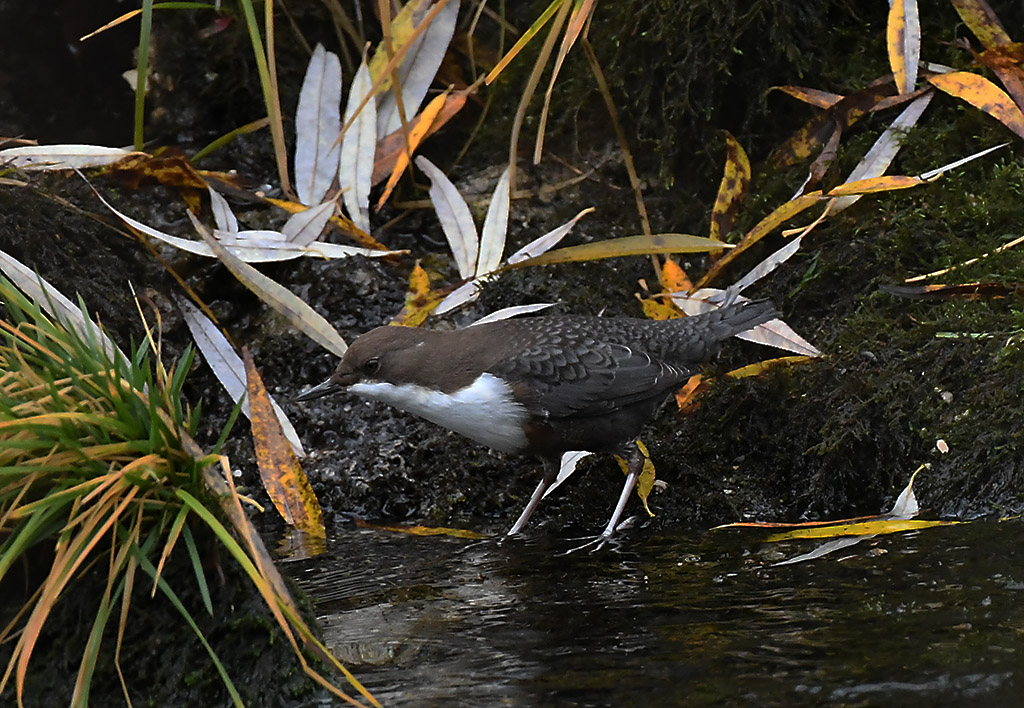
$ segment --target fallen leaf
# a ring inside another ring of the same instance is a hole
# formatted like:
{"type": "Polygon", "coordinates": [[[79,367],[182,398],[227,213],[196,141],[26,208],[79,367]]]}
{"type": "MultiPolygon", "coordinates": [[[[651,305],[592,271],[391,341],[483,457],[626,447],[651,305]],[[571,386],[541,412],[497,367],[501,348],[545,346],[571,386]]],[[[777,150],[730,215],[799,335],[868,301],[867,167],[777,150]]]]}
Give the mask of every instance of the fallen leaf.
{"type": "Polygon", "coordinates": [[[258,466],[264,486],[275,507],[287,523],[311,536],[322,538],[326,536],[322,518],[322,510],[310,483],[282,431],[268,394],[247,348],[243,348],[243,354],[251,416],[252,433],[258,466]]]}
{"type": "Polygon", "coordinates": [[[1018,136],[1024,138],[1024,114],[1008,95],[993,83],[982,76],[968,72],[956,72],[947,74],[929,76],[928,81],[944,92],[967,102],[997,119],[1018,136]]]}
{"type": "Polygon", "coordinates": [[[729,132],[725,132],[727,148],[726,161],[712,213],[709,237],[715,240],[720,240],[730,232],[741,202],[749,186],[751,175],[751,168],[748,156],[741,145],[729,132]]]}

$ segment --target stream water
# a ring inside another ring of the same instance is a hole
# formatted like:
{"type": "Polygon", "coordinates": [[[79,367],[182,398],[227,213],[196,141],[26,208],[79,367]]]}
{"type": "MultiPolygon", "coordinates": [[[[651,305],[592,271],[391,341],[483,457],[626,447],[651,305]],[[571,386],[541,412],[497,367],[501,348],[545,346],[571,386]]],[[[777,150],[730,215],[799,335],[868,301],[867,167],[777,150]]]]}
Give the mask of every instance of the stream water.
{"type": "Polygon", "coordinates": [[[1024,522],[972,523],[875,538],[814,561],[782,566],[773,564],[813,548],[819,541],[762,544],[752,532],[712,532],[702,535],[649,535],[637,530],[617,547],[590,554],[560,555],[572,543],[549,537],[501,544],[358,530],[331,539],[329,556],[290,566],[290,572],[315,599],[327,641],[384,706],[988,706],[1024,706],[1024,569],[1020,565],[1024,522]]]}

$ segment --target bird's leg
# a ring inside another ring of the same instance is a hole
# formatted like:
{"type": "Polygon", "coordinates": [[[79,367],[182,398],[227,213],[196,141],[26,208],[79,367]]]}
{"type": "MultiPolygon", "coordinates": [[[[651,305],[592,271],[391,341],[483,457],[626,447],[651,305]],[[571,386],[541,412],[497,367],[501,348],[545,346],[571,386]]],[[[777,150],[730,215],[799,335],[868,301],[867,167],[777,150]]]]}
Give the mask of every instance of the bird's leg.
{"type": "Polygon", "coordinates": [[[542,498],[547,489],[552,485],[557,477],[559,469],[559,465],[557,460],[553,461],[547,458],[543,458],[543,475],[541,480],[532,495],[527,505],[511,529],[507,532],[506,536],[512,536],[518,533],[523,529],[542,498]]]}
{"type": "Polygon", "coordinates": [[[593,546],[592,552],[601,549],[613,535],[618,527],[626,505],[642,470],[645,459],[635,441],[629,444],[629,451],[626,456],[627,462],[627,473],[626,480],[612,515],[604,531],[598,536],[578,547],[568,550],[566,554],[584,549],[593,546]]]}

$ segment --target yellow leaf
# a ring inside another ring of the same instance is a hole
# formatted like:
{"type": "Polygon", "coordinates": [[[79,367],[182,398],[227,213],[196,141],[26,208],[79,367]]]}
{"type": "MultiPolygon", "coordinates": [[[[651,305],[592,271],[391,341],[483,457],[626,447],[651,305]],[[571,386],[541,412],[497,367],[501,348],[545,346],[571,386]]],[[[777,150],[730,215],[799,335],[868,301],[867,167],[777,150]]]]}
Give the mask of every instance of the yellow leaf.
{"type": "Polygon", "coordinates": [[[986,48],[990,48],[1011,43],[1011,39],[991,8],[984,0],[953,0],[953,4],[960,17],[986,48]]]}
{"type": "Polygon", "coordinates": [[[420,326],[445,296],[443,292],[432,291],[430,287],[429,275],[417,261],[410,275],[409,285],[403,308],[390,324],[414,327],[420,326]]]}
{"type": "Polygon", "coordinates": [[[788,366],[814,361],[815,357],[805,356],[787,356],[762,361],[735,369],[726,373],[726,376],[733,379],[739,379],[757,376],[773,369],[788,366]]]}
{"type": "Polygon", "coordinates": [[[850,523],[839,523],[806,528],[799,528],[775,534],[763,539],[767,542],[774,542],[797,539],[828,538],[851,536],[882,535],[937,526],[951,525],[961,523],[954,521],[907,519],[888,519],[881,516],[874,519],[850,523]]]}
{"type": "MultiPolygon", "coordinates": [[[[422,19],[420,16],[429,4],[429,0],[413,0],[406,4],[396,16],[391,19],[390,28],[391,49],[393,54],[409,43],[417,26],[422,19]]],[[[391,78],[386,71],[389,59],[385,43],[381,42],[377,47],[371,60],[368,65],[369,72],[374,83],[380,82],[377,92],[382,93],[391,87],[391,78]]]]}
{"type": "Polygon", "coordinates": [[[915,176],[905,176],[895,175],[870,178],[847,183],[837,186],[828,192],[827,196],[834,197],[899,190],[918,186],[926,183],[927,181],[915,176]]]}
{"type": "Polygon", "coordinates": [[[968,72],[956,72],[947,74],[935,75],[928,78],[929,82],[947,94],[960,98],[995,118],[1020,137],[1024,138],[1024,114],[1006,93],[989,80],[979,75],[968,72]]]}
{"type": "Polygon", "coordinates": [[[679,318],[684,314],[670,301],[663,301],[651,298],[641,299],[641,303],[645,316],[650,319],[660,321],[679,318]]]}
{"type": "Polygon", "coordinates": [[[711,223],[709,235],[711,239],[719,240],[731,230],[736,213],[750,183],[751,169],[749,158],[740,144],[730,133],[726,132],[727,150],[726,163],[711,217],[711,223]]]}
{"type": "Polygon", "coordinates": [[[736,247],[727,253],[713,265],[697,284],[698,288],[704,287],[709,283],[730,263],[741,253],[749,248],[782,224],[820,201],[821,197],[821,191],[814,191],[795,198],[778,207],[748,232],[736,247]]]}
{"type": "Polygon", "coordinates": [[[638,235],[611,239],[558,249],[506,266],[508,268],[597,260],[607,258],[640,255],[707,252],[728,248],[727,244],[717,241],[687,234],[669,233],[647,235],[638,235]]]}
{"type": "MultiPolygon", "coordinates": [[[[656,516],[649,508],[647,500],[655,481],[655,467],[650,457],[648,449],[642,441],[636,439],[635,443],[638,449],[641,453],[644,459],[642,470],[637,480],[636,487],[636,491],[650,517],[656,516]]],[[[624,474],[628,474],[628,462],[622,457],[615,455],[615,458],[624,474]]]]}
{"type": "Polygon", "coordinates": [[[245,365],[252,432],[258,465],[265,489],[279,512],[286,522],[309,535],[322,538],[326,536],[322,518],[322,511],[314,492],[281,428],[265,388],[249,352],[244,347],[243,356],[245,365]]]}
{"type": "Polygon", "coordinates": [[[488,538],[487,534],[465,529],[461,529],[446,527],[429,527],[420,525],[408,526],[376,525],[356,518],[356,525],[360,527],[419,536],[433,536],[442,535],[459,538],[472,539],[479,539],[488,538]]]}

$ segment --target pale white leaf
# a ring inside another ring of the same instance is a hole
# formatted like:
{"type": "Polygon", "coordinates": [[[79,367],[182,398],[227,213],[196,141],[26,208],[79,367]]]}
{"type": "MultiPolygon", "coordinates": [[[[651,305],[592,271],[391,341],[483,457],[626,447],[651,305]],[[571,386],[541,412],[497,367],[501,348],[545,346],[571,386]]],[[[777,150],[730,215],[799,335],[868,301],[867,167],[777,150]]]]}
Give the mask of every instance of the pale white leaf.
{"type": "Polygon", "coordinates": [[[908,93],[913,92],[916,84],[920,60],[921,31],[917,0],[903,0],[903,21],[904,27],[902,52],[905,70],[902,76],[895,77],[897,85],[901,88],[901,93],[908,93]]]}
{"type": "Polygon", "coordinates": [[[444,298],[438,306],[434,309],[433,314],[438,315],[444,314],[472,301],[478,297],[481,286],[481,280],[473,279],[461,285],[444,298]]]}
{"type": "MultiPolygon", "coordinates": [[[[314,242],[306,247],[288,243],[284,235],[279,232],[265,230],[261,231],[247,230],[234,234],[232,243],[221,245],[229,250],[233,255],[246,262],[270,262],[290,260],[298,257],[341,258],[354,256],[377,257],[402,254],[408,251],[384,251],[320,242],[314,242]]],[[[187,252],[207,257],[216,257],[215,253],[207,243],[179,237],[165,233],[136,220],[117,210],[98,193],[94,190],[99,200],[122,221],[136,230],[187,252]]],[[[223,235],[227,232],[217,232],[223,235]]]]}
{"type": "Polygon", "coordinates": [[[581,211],[569,221],[529,243],[514,253],[507,261],[510,265],[542,254],[554,247],[563,239],[583,216],[596,210],[592,206],[581,211]]]}
{"type": "Polygon", "coordinates": [[[557,488],[574,473],[579,462],[583,459],[593,454],[587,451],[569,451],[564,453],[561,459],[559,472],[555,480],[552,484],[545,492],[542,498],[545,498],[557,488]]]}
{"type": "Polygon", "coordinates": [[[728,288],[729,292],[737,294],[775,270],[778,266],[786,261],[799,250],[802,242],[802,237],[796,237],[790,242],[767,257],[749,272],[728,288]]]}
{"type": "Polygon", "coordinates": [[[904,520],[914,518],[919,512],[919,506],[913,489],[913,485],[918,473],[928,465],[921,465],[912,475],[907,485],[898,497],[889,513],[887,517],[891,519],[900,519],[904,520]]]}
{"type": "Polygon", "coordinates": [[[83,144],[59,144],[44,146],[20,146],[0,150],[0,163],[27,170],[37,170],[41,171],[90,168],[110,165],[130,155],[142,155],[127,149],[83,144]]]}
{"type": "MultiPolygon", "coordinates": [[[[781,349],[805,356],[816,357],[821,355],[820,351],[797,333],[781,319],[774,319],[745,332],[736,335],[737,338],[781,349]]],[[[715,301],[725,299],[727,291],[713,288],[703,288],[689,296],[680,293],[671,296],[672,301],[687,315],[696,315],[716,309],[720,306],[715,301]]],[[[735,296],[734,301],[748,301],[745,296],[735,296]]]]}
{"type": "Polygon", "coordinates": [[[481,232],[480,237],[479,256],[476,268],[476,275],[481,276],[492,272],[499,266],[504,251],[508,226],[508,219],[510,204],[509,186],[510,168],[506,168],[498,182],[493,193],[481,232]]]}
{"type": "Polygon", "coordinates": [[[70,330],[74,331],[81,339],[102,351],[112,361],[118,359],[127,369],[131,368],[130,361],[117,346],[92,319],[88,318],[82,309],[65,296],[51,284],[14,257],[0,250],[0,268],[15,285],[44,310],[70,330]]]}
{"type": "Polygon", "coordinates": [[[307,69],[301,90],[295,119],[296,141],[294,160],[295,186],[299,199],[305,205],[314,205],[322,202],[337,173],[338,165],[338,147],[336,143],[341,128],[340,117],[340,104],[342,85],[341,67],[337,56],[317,44],[307,69]]]}
{"type": "MultiPolygon", "coordinates": [[[[377,137],[376,128],[377,124],[376,101],[369,100],[352,123],[342,138],[339,162],[339,181],[345,206],[352,221],[365,232],[369,232],[369,196],[371,188],[377,137]]],[[[372,79],[364,57],[350,88],[344,119],[346,124],[351,120],[355,110],[363,99],[372,89],[372,79]]]]}
{"type": "MultiPolygon", "coordinates": [[[[454,33],[460,4],[458,0],[452,0],[434,16],[430,25],[414,42],[397,69],[397,75],[402,91],[402,103],[407,121],[411,120],[418,110],[440,66],[454,33]]],[[[385,136],[401,128],[401,119],[393,87],[379,99],[377,110],[377,135],[385,136]]],[[[414,16],[416,27],[431,8],[431,3],[423,1],[414,16]]]]}
{"type": "MultiPolygon", "coordinates": [[[[212,187],[208,186],[208,190],[211,198],[211,210],[218,230],[225,232],[225,236],[238,234],[239,228],[237,219],[224,197],[214,190],[212,187]]],[[[225,238],[221,237],[222,242],[226,242],[225,238]]]]}
{"type": "Polygon", "coordinates": [[[547,309],[556,305],[556,303],[536,303],[531,304],[507,307],[500,309],[480,318],[467,326],[473,326],[506,319],[547,309]]]}
{"type": "Polygon", "coordinates": [[[220,260],[242,284],[253,292],[262,300],[280,313],[299,330],[339,357],[344,355],[347,345],[342,337],[329,322],[307,304],[284,287],[241,260],[214,239],[190,210],[188,215],[195,227],[220,260]]]}
{"type": "Polygon", "coordinates": [[[323,232],[336,207],[335,201],[329,201],[291,215],[280,231],[290,243],[301,246],[308,246],[318,239],[323,232]]]}
{"type": "Polygon", "coordinates": [[[919,175],[920,180],[928,181],[937,178],[945,172],[959,167],[965,164],[988,154],[989,153],[1007,146],[1010,142],[1005,142],[966,157],[930,171],[919,175]]]}
{"type": "MultiPolygon", "coordinates": [[[[908,133],[915,125],[935,94],[934,91],[929,91],[911,102],[882,134],[850,174],[845,183],[882,176],[889,167],[902,145],[908,133]]],[[[834,199],[829,212],[834,214],[847,208],[860,199],[862,195],[850,195],[834,199]]]]}
{"type": "Polygon", "coordinates": [[[461,278],[468,278],[474,275],[479,245],[476,228],[468,205],[445,174],[425,157],[421,156],[415,158],[416,165],[432,180],[429,195],[452,251],[461,278]]]}
{"type": "Polygon", "coordinates": [[[773,567],[788,565],[815,559],[836,551],[853,546],[867,539],[873,538],[875,535],[867,535],[863,536],[853,536],[836,538],[825,543],[810,552],[773,564],[773,567]]]}
{"type": "MultiPolygon", "coordinates": [[[[247,389],[244,364],[220,329],[195,306],[182,298],[175,297],[175,302],[180,310],[198,348],[218,380],[235,403],[246,397],[247,389]]],[[[295,430],[284,412],[271,395],[270,400],[275,413],[279,420],[284,434],[298,457],[304,457],[305,453],[295,430]]],[[[249,400],[242,401],[241,410],[246,417],[251,419],[249,400]]]]}

